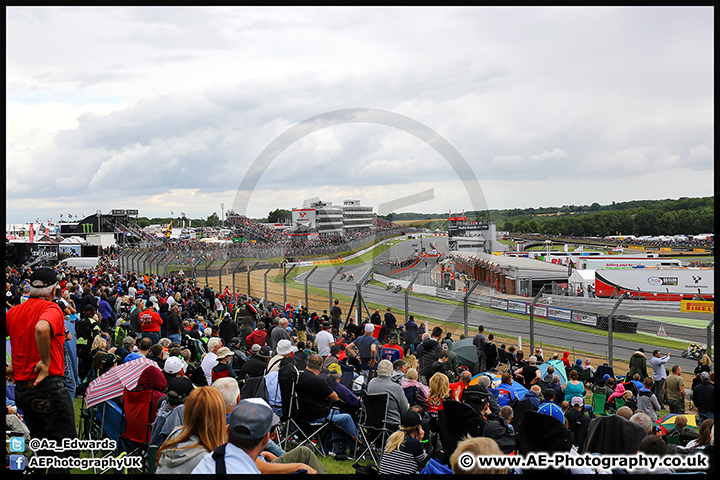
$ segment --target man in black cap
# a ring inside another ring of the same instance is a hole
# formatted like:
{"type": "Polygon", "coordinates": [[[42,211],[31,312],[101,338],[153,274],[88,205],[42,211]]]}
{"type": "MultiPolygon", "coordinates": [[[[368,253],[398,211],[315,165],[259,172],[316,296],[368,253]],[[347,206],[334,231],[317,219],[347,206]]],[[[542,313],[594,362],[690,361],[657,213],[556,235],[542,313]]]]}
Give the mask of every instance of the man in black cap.
{"type": "MultiPolygon", "coordinates": [[[[268,346],[260,347],[243,366],[238,374],[238,378],[242,379],[248,377],[257,377],[264,376],[267,365],[271,357],[271,351],[268,346]]],[[[252,350],[254,351],[254,345],[252,350]]]]}
{"type": "MultiPolygon", "coordinates": [[[[56,289],[60,288],[57,274],[51,268],[39,268],[31,274],[28,300],[10,309],[6,314],[6,330],[11,342],[12,366],[6,369],[6,377],[15,379],[16,405],[23,411],[25,422],[33,438],[53,439],[59,446],[65,438],[77,438],[75,426],[73,403],[63,381],[65,369],[64,344],[66,338],[63,311],[53,301],[56,289]]],[[[61,453],[36,451],[38,455],[68,456],[76,452],[61,453]]],[[[69,469],[48,469],[48,473],[69,473],[69,469]]]]}
{"type": "Polygon", "coordinates": [[[335,343],[335,339],[332,333],[331,334],[332,325],[329,321],[322,324],[322,331],[318,332],[316,336],[316,344],[318,349],[318,353],[321,357],[325,358],[330,355],[330,349],[335,343]]]}

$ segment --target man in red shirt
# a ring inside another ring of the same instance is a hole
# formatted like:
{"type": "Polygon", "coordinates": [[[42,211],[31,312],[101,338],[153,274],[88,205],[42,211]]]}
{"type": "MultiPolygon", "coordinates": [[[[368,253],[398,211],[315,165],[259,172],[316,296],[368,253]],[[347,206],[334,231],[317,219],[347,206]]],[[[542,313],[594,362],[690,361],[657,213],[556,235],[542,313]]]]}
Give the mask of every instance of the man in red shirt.
{"type": "Polygon", "coordinates": [[[153,345],[157,344],[160,338],[159,337],[160,325],[162,325],[163,321],[159,314],[155,310],[153,302],[149,299],[146,303],[146,308],[139,316],[139,322],[141,326],[142,334],[142,338],[147,337],[153,341],[153,345]]]}
{"type": "Polygon", "coordinates": [[[471,372],[465,369],[460,375],[458,382],[448,384],[451,394],[451,398],[457,401],[461,401],[463,393],[465,389],[468,385],[472,378],[471,372]]]}
{"type": "Polygon", "coordinates": [[[266,345],[266,341],[267,333],[265,330],[265,325],[263,321],[259,321],[258,324],[257,329],[251,333],[246,337],[247,344],[251,347],[255,344],[261,345],[261,347],[266,345]]]}
{"type": "MultiPolygon", "coordinates": [[[[6,326],[11,345],[12,365],[6,369],[6,376],[15,380],[16,405],[24,412],[25,422],[33,438],[53,439],[59,446],[64,438],[77,438],[72,400],[63,382],[65,367],[63,346],[66,338],[63,312],[59,306],[52,301],[59,286],[57,275],[51,268],[39,268],[30,275],[29,297],[27,301],[9,310],[6,314],[6,326]]],[[[48,473],[69,473],[69,469],[48,469],[48,473]]],[[[60,457],[61,453],[36,451],[42,456],[52,455],[60,457]]],[[[77,452],[65,452],[65,456],[72,455],[77,456],[77,452]]]]}

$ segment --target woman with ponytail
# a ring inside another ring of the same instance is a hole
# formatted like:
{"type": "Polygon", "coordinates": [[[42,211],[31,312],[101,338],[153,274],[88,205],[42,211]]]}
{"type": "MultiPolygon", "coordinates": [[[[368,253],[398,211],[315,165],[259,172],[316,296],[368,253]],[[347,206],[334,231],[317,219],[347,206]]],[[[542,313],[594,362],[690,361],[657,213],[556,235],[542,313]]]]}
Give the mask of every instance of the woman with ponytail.
{"type": "Polygon", "coordinates": [[[383,456],[380,463],[379,473],[382,475],[386,474],[397,475],[414,475],[426,464],[428,457],[421,443],[424,436],[424,431],[421,425],[422,421],[421,415],[413,410],[409,410],[402,415],[400,428],[388,438],[383,456]]]}

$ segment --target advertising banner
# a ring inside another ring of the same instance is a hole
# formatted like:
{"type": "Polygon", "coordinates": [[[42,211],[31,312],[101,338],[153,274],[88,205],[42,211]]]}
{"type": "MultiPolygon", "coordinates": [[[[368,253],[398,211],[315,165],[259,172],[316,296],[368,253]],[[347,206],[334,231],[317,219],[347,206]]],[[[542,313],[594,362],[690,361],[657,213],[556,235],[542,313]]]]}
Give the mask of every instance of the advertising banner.
{"type": "Polygon", "coordinates": [[[576,323],[596,327],[598,318],[597,314],[573,311],[572,314],[572,323],[576,323]]]}
{"type": "Polygon", "coordinates": [[[507,311],[514,313],[526,314],[529,312],[526,302],[522,302],[511,300],[507,301],[507,311]]]}
{"type": "Polygon", "coordinates": [[[502,310],[507,311],[507,301],[501,299],[493,298],[491,302],[491,307],[494,308],[502,310]]]}
{"type": "Polygon", "coordinates": [[[73,245],[64,245],[60,244],[59,247],[59,256],[58,260],[60,261],[64,260],[68,258],[72,258],[81,257],[82,255],[81,244],[73,245]]]}
{"type": "MultiPolygon", "coordinates": [[[[548,306],[540,304],[536,304],[534,308],[534,316],[536,317],[540,317],[547,318],[547,310],[548,306]]],[[[526,314],[530,316],[530,303],[527,304],[527,309],[526,314]]]]}
{"type": "Polygon", "coordinates": [[[313,265],[325,265],[336,264],[340,264],[344,263],[345,260],[342,258],[338,258],[340,259],[324,260],[317,260],[312,262],[313,265]]]}
{"type": "MultiPolygon", "coordinates": [[[[714,296],[714,269],[710,268],[644,268],[640,269],[595,270],[596,279],[611,287],[614,286],[619,289],[656,293],[660,296],[667,294],[697,295],[699,290],[702,295],[714,296]]],[[[596,281],[596,290],[598,286],[596,281]]]]}
{"type": "Polygon", "coordinates": [[[707,313],[714,314],[714,301],[703,301],[685,300],[681,300],[681,311],[686,312],[707,313]]]}
{"type": "Polygon", "coordinates": [[[547,318],[554,320],[562,321],[567,322],[572,322],[572,312],[571,310],[554,307],[549,306],[547,309],[547,318]]]}

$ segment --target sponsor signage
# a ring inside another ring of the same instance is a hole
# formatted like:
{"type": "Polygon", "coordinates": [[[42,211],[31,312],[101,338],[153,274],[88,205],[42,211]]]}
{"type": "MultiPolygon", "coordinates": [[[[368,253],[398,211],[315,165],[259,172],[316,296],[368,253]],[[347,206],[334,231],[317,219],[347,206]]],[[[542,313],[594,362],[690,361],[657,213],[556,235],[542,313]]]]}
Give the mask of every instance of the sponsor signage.
{"type": "Polygon", "coordinates": [[[134,209],[129,209],[124,212],[129,216],[138,216],[138,210],[134,209]]]}
{"type": "Polygon", "coordinates": [[[312,265],[325,265],[336,264],[340,264],[344,263],[345,260],[342,258],[338,258],[340,259],[324,260],[317,260],[312,262],[312,265]]]}
{"type": "Polygon", "coordinates": [[[125,215],[125,210],[119,209],[114,209],[111,211],[111,215],[113,215],[120,216],[125,215]]]}
{"type": "Polygon", "coordinates": [[[714,302],[710,301],[681,300],[681,312],[707,313],[714,314],[714,302]]]}
{"type": "Polygon", "coordinates": [[[578,312],[572,311],[572,323],[576,323],[580,324],[587,325],[594,327],[597,325],[597,314],[578,312]]]}
{"type": "Polygon", "coordinates": [[[548,306],[547,311],[547,318],[554,320],[562,321],[567,322],[572,322],[572,312],[571,310],[554,307],[548,306]]]}
{"type": "Polygon", "coordinates": [[[514,313],[526,314],[530,310],[527,310],[527,306],[526,302],[520,302],[511,300],[507,302],[507,311],[514,313]]]}
{"type": "Polygon", "coordinates": [[[697,295],[699,290],[703,296],[714,296],[714,269],[704,268],[649,268],[645,268],[596,270],[596,291],[598,287],[597,281],[620,290],[643,291],[641,292],[656,293],[660,296],[666,294],[697,295]]]}
{"type": "Polygon", "coordinates": [[[496,298],[492,298],[491,303],[491,307],[494,308],[506,311],[508,306],[507,303],[509,303],[505,300],[500,299],[496,298]]]}
{"type": "Polygon", "coordinates": [[[476,224],[455,225],[449,226],[448,229],[450,235],[454,235],[460,232],[465,232],[485,230],[489,230],[490,227],[488,223],[474,223],[476,224]]]}
{"type": "Polygon", "coordinates": [[[651,276],[647,280],[650,285],[657,286],[667,285],[678,286],[678,277],[666,277],[651,276]]]}
{"type": "Polygon", "coordinates": [[[295,262],[287,263],[286,266],[294,266],[301,267],[308,266],[312,266],[314,262],[310,261],[305,261],[301,262],[295,262]]]}
{"type": "MultiPolygon", "coordinates": [[[[540,317],[547,318],[547,308],[549,308],[545,305],[540,304],[536,304],[534,307],[534,316],[536,317],[540,317]]],[[[527,303],[527,309],[526,314],[530,316],[530,303],[527,303]]]]}

